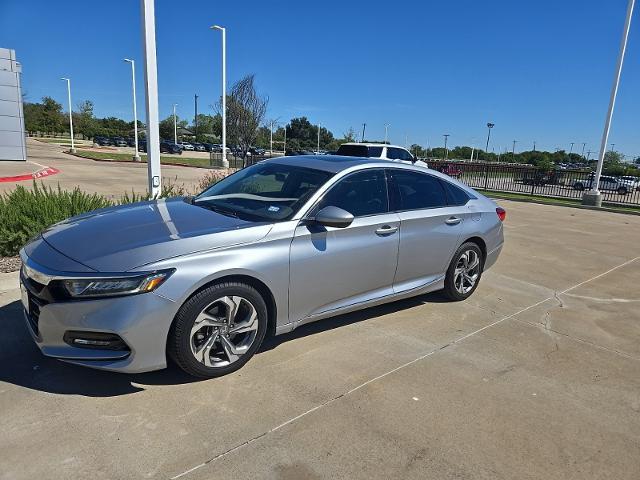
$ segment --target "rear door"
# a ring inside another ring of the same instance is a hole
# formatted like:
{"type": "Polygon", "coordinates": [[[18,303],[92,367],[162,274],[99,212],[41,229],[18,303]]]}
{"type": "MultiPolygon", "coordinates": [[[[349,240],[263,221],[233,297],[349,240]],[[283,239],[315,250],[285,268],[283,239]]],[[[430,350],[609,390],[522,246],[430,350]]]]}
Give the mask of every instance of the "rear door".
{"type": "Polygon", "coordinates": [[[430,174],[403,169],[390,169],[392,209],[398,213],[401,222],[398,261],[394,283],[394,292],[400,292],[421,287],[441,279],[444,275],[454,252],[458,247],[463,226],[469,214],[466,204],[469,198],[462,190],[430,174]],[[454,200],[455,193],[464,195],[454,200]],[[456,189],[447,194],[451,186],[456,189]]]}

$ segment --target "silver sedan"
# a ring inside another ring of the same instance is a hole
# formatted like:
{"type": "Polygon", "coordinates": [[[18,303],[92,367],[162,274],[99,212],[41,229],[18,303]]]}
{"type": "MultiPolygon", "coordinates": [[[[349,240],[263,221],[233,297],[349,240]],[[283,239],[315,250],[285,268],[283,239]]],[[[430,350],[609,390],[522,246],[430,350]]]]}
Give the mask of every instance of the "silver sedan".
{"type": "Polygon", "coordinates": [[[165,368],[169,357],[192,376],[213,377],[237,370],[257,351],[266,335],[280,335],[308,322],[390,301],[440,290],[452,301],[464,300],[474,293],[483,272],[495,262],[502,248],[504,210],[472,189],[440,173],[415,165],[340,156],[303,156],[272,159],[244,169],[220,181],[196,197],[152,201],[95,211],[55,224],[23,248],[20,280],[25,316],[29,330],[44,355],[86,366],[123,372],[139,372],[165,368]]]}

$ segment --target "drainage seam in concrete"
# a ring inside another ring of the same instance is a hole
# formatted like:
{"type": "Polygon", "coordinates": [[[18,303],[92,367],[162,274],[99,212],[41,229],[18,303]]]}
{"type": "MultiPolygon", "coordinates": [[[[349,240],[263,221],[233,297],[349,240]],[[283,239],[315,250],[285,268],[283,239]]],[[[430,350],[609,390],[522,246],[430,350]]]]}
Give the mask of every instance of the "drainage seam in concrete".
{"type": "Polygon", "coordinates": [[[308,410],[270,429],[247,440],[215,456],[206,461],[172,477],[171,480],[175,480],[185,476],[262,438],[285,427],[290,424],[336,401],[361,389],[374,382],[425,359],[438,352],[446,349],[482,332],[517,316],[550,300],[557,298],[557,295],[561,295],[571,291],[585,284],[598,279],[618,269],[637,261],[640,257],[638,256],[562,291],[535,303],[507,316],[445,344],[395,368],[368,380],[367,381],[308,410]]]}

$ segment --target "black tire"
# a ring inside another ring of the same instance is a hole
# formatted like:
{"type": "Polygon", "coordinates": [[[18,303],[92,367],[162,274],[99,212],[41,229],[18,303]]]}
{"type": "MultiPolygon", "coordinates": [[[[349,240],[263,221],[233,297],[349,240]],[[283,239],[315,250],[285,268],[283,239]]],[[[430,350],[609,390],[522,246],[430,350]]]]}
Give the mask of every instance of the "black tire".
{"type": "Polygon", "coordinates": [[[574,184],[574,189],[579,191],[583,191],[585,188],[583,183],[582,183],[579,182],[574,184]]]}
{"type": "Polygon", "coordinates": [[[188,299],[182,306],[176,315],[170,331],[167,343],[167,351],[169,356],[183,371],[192,376],[202,378],[212,378],[222,376],[233,372],[241,368],[255,353],[260,347],[265,337],[268,326],[268,311],[264,300],[257,290],[251,286],[241,282],[223,282],[208,287],[200,291],[188,299]],[[198,315],[213,302],[222,297],[231,297],[239,296],[249,301],[253,306],[257,314],[258,324],[257,333],[249,349],[236,360],[225,366],[209,367],[197,360],[191,350],[191,330],[198,315]]]}
{"type": "Polygon", "coordinates": [[[445,278],[445,286],[443,290],[444,295],[451,301],[461,301],[466,299],[471,296],[479,284],[483,271],[485,259],[482,251],[476,243],[472,242],[466,242],[459,247],[453,256],[450,264],[447,270],[445,278]],[[455,273],[456,267],[461,260],[462,255],[471,249],[477,256],[479,262],[478,267],[477,277],[473,286],[469,291],[463,293],[458,290],[455,285],[455,273]]]}
{"type": "Polygon", "coordinates": [[[625,195],[629,192],[628,191],[626,187],[619,187],[617,191],[618,194],[621,195],[625,195]]]}

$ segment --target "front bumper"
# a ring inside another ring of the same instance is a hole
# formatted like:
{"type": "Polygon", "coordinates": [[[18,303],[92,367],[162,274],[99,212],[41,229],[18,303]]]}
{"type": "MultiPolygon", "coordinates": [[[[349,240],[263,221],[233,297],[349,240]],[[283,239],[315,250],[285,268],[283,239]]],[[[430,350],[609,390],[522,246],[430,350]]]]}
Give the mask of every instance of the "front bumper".
{"type": "MultiPolygon", "coordinates": [[[[23,295],[24,316],[29,330],[35,342],[44,355],[73,363],[95,368],[130,373],[136,373],[166,368],[166,339],[173,319],[179,306],[174,302],[153,292],[127,296],[87,300],[55,301],[51,302],[38,297],[32,286],[21,279],[21,288],[23,295]],[[127,346],[128,350],[107,350],[72,346],[64,341],[64,334],[69,331],[96,332],[112,333],[121,337],[127,346]]],[[[27,260],[33,269],[35,265],[27,260]]]]}

